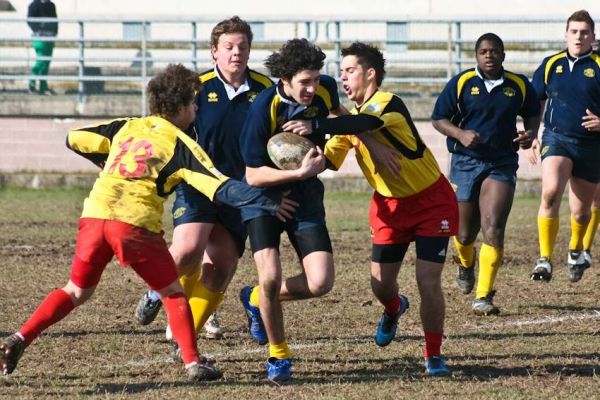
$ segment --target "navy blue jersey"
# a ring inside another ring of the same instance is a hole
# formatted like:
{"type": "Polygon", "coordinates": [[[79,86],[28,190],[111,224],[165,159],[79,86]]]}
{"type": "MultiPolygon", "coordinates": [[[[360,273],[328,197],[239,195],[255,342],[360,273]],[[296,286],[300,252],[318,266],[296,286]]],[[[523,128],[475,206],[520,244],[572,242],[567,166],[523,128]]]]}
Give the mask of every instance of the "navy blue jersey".
{"type": "Polygon", "coordinates": [[[496,159],[515,155],[519,145],[513,142],[517,132],[516,125],[516,119],[518,114],[524,118],[533,117],[539,114],[539,104],[534,90],[528,79],[522,75],[503,70],[503,82],[488,92],[484,81],[475,68],[471,68],[453,77],[447,84],[437,100],[432,115],[433,120],[447,119],[461,129],[477,131],[480,135],[480,141],[477,147],[472,149],[466,148],[455,139],[448,137],[447,142],[448,150],[452,153],[464,154],[475,158],[496,159]]]}
{"type": "Polygon", "coordinates": [[[239,136],[249,108],[259,92],[274,85],[268,77],[252,70],[248,70],[247,79],[248,90],[242,91],[230,100],[224,84],[217,75],[217,67],[204,72],[200,76],[203,86],[197,97],[198,110],[194,124],[195,132],[188,131],[189,135],[196,140],[213,161],[214,165],[224,174],[240,180],[245,174],[245,168],[239,147],[239,136]]]}
{"type": "MultiPolygon", "coordinates": [[[[240,143],[244,162],[247,166],[252,167],[270,166],[276,168],[270,159],[267,152],[267,143],[272,135],[282,131],[282,125],[291,120],[310,120],[327,118],[331,110],[339,108],[339,99],[336,82],[331,76],[321,75],[320,82],[313,100],[310,105],[306,107],[298,104],[285,96],[280,85],[274,86],[261,92],[250,107],[240,137],[240,143]]],[[[304,136],[323,149],[325,141],[325,133],[317,133],[304,136]]]]}
{"type": "Polygon", "coordinates": [[[587,108],[596,115],[600,115],[600,55],[592,53],[587,54],[573,61],[571,70],[567,51],[563,51],[557,54],[545,58],[534,74],[532,83],[540,100],[547,100],[544,121],[546,131],[551,131],[578,138],[600,140],[600,135],[596,132],[591,133],[581,126],[587,108]]]}

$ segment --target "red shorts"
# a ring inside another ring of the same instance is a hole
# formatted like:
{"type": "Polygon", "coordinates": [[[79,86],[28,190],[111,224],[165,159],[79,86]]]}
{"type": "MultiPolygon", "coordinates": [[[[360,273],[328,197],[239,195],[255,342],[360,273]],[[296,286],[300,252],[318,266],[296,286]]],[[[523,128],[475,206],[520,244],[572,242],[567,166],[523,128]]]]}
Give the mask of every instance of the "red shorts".
{"type": "Polygon", "coordinates": [[[131,266],[140,277],[154,290],[158,290],[167,286],[177,279],[176,266],[162,235],[123,222],[91,218],[80,218],[79,223],[79,228],[70,279],[80,288],[87,288],[97,285],[106,266],[115,254],[122,266],[131,266]]]}
{"type": "Polygon", "coordinates": [[[445,177],[441,176],[437,182],[419,193],[405,198],[385,197],[375,192],[372,198],[369,216],[373,244],[405,244],[414,241],[416,236],[429,237],[447,237],[456,235],[458,231],[458,206],[455,194],[445,177]]]}

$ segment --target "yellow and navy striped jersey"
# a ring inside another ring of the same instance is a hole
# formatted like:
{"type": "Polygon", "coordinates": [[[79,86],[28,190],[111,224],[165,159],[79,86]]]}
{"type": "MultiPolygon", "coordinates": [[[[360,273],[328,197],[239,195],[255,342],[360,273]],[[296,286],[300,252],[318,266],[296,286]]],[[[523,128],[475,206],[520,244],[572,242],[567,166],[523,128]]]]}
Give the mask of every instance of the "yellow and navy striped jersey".
{"type": "Polygon", "coordinates": [[[475,68],[470,68],[456,75],[448,82],[436,101],[431,120],[447,119],[460,128],[466,130],[473,130],[479,133],[480,141],[475,148],[466,148],[457,140],[448,136],[447,141],[448,150],[452,153],[462,154],[481,159],[498,159],[508,157],[515,158],[519,145],[513,141],[517,134],[517,115],[527,118],[538,117],[540,105],[535,92],[527,77],[506,70],[502,71],[502,83],[488,91],[481,73],[475,68]]]}
{"type": "MultiPolygon", "coordinates": [[[[336,81],[328,75],[320,75],[320,82],[310,106],[303,106],[286,97],[280,85],[263,90],[250,107],[240,137],[241,150],[245,164],[250,167],[274,166],[268,155],[267,148],[267,143],[272,135],[282,131],[282,125],[291,120],[313,120],[327,118],[331,111],[339,108],[339,99],[336,81]]],[[[325,133],[314,133],[304,136],[323,149],[325,142],[325,133]]]]}
{"type": "Polygon", "coordinates": [[[386,197],[407,197],[418,193],[435,183],[441,177],[441,172],[435,159],[420,137],[405,105],[400,98],[391,93],[378,91],[361,107],[351,110],[352,114],[365,114],[379,118],[383,125],[372,133],[379,142],[397,150],[401,155],[398,161],[400,166],[400,176],[396,178],[380,168],[376,170],[374,163],[366,146],[355,135],[336,135],[327,141],[325,148],[325,154],[336,170],[340,168],[350,148],[355,148],[356,158],[363,173],[371,186],[380,194],[386,197]]]}
{"type": "Polygon", "coordinates": [[[540,100],[547,100],[544,118],[545,132],[553,132],[584,139],[599,141],[600,137],[597,133],[590,134],[581,124],[587,108],[596,115],[600,115],[600,54],[590,52],[575,59],[571,58],[566,50],[545,58],[534,74],[532,83],[540,100]]]}
{"type": "Polygon", "coordinates": [[[215,168],[207,155],[196,142],[169,121],[157,116],[143,118],[119,119],[103,124],[71,130],[67,138],[67,147],[103,167],[83,207],[82,217],[87,217],[120,221],[143,228],[153,232],[160,232],[162,228],[163,203],[179,182],[186,181],[213,201],[217,190],[228,178],[215,168]]]}
{"type": "Polygon", "coordinates": [[[245,84],[241,86],[230,100],[224,83],[220,78],[218,67],[216,66],[212,69],[204,72],[199,76],[203,85],[196,99],[198,109],[194,123],[195,132],[188,132],[207,153],[217,168],[226,175],[235,179],[240,179],[244,176],[245,168],[240,149],[240,133],[250,106],[259,92],[273,85],[272,81],[264,75],[247,68],[247,76],[245,84]]]}

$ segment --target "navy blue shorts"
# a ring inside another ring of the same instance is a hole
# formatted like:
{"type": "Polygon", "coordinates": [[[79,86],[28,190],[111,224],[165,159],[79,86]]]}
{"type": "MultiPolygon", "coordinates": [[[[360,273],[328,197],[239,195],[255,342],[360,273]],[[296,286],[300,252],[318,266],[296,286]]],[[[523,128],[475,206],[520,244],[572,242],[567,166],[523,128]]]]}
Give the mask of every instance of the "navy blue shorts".
{"type": "Polygon", "coordinates": [[[594,183],[600,183],[600,141],[596,140],[586,140],[568,136],[545,129],[543,133],[540,152],[542,160],[550,156],[560,156],[568,158],[572,161],[573,165],[572,176],[594,183]]]}
{"type": "Polygon", "coordinates": [[[240,210],[223,204],[216,204],[212,202],[204,195],[186,183],[180,183],[176,188],[176,197],[172,207],[173,223],[176,226],[188,223],[219,223],[225,227],[231,235],[234,241],[240,258],[244,252],[247,235],[246,230],[241,218],[240,210]]]}
{"type": "Polygon", "coordinates": [[[518,160],[517,156],[504,158],[496,160],[484,160],[465,155],[453,153],[452,156],[449,182],[450,181],[455,190],[458,202],[468,202],[478,199],[482,183],[486,178],[488,178],[504,182],[514,187],[516,184],[516,172],[518,168],[518,160]]]}
{"type": "MultiPolygon", "coordinates": [[[[324,197],[324,187],[322,182],[318,178],[314,177],[307,180],[288,183],[275,187],[283,192],[290,191],[289,198],[300,204],[295,212],[292,220],[287,224],[294,230],[300,230],[310,226],[319,225],[324,225],[325,218],[324,197]]],[[[254,208],[242,208],[241,211],[243,221],[247,222],[253,219],[267,216],[271,216],[267,211],[254,208]]]]}

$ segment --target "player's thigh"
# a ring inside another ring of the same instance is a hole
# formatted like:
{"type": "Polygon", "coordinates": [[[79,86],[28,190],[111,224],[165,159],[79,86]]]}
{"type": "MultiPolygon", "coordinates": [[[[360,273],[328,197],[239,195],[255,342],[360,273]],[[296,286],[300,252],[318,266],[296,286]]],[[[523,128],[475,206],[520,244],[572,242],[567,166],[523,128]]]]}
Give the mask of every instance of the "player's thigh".
{"type": "Polygon", "coordinates": [[[214,223],[196,222],[182,224],[174,227],[172,241],[172,245],[168,248],[171,254],[176,263],[178,270],[183,274],[190,272],[189,269],[200,265],[205,250],[212,231],[214,227],[214,223]]]}
{"type": "Polygon", "coordinates": [[[513,203],[515,188],[514,183],[505,181],[498,180],[490,176],[483,181],[479,204],[481,217],[481,224],[484,231],[491,226],[504,228],[510,212],[513,203]]]}
{"type": "Polygon", "coordinates": [[[216,269],[225,272],[235,268],[239,259],[239,247],[229,230],[220,223],[216,223],[211,231],[203,258],[203,264],[209,263],[216,269]]]}

